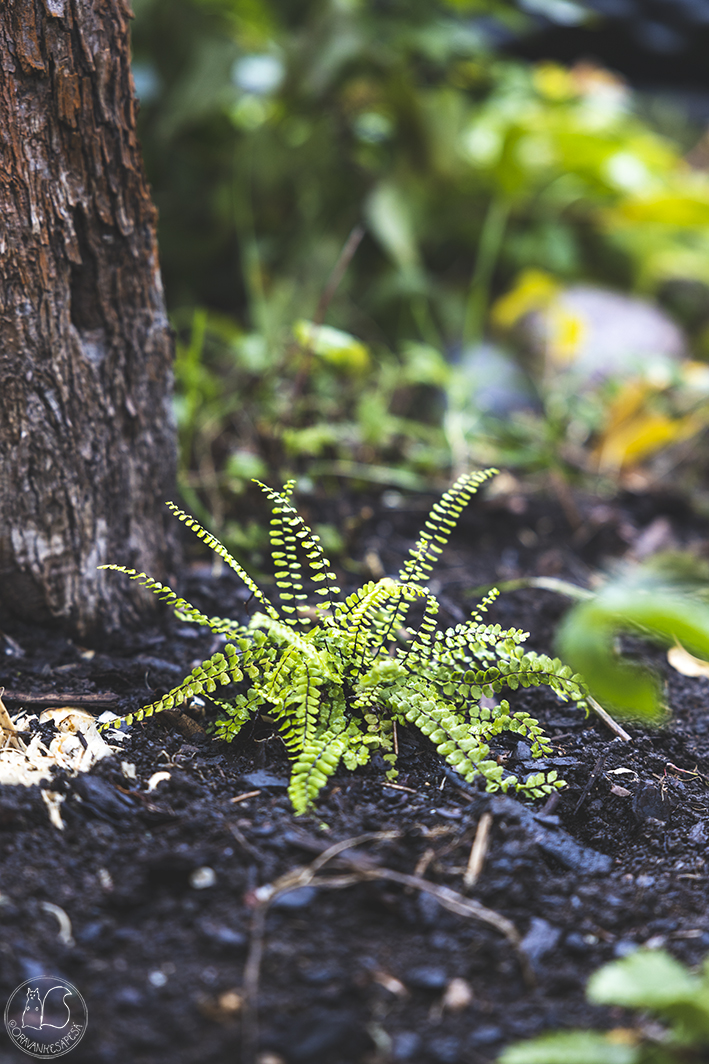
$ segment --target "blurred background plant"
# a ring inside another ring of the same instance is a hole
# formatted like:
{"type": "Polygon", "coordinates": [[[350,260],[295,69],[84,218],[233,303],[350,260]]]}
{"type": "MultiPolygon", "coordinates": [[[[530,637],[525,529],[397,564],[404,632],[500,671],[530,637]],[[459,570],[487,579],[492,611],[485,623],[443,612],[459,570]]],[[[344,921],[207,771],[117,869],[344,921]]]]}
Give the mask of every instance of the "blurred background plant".
{"type": "Polygon", "coordinates": [[[554,1032],[508,1047],[498,1059],[498,1064],[697,1064],[705,1059],[709,1048],[709,961],[706,957],[698,971],[690,971],[662,949],[639,949],[620,960],[605,965],[594,973],[588,983],[587,996],[591,1003],[620,1006],[640,1013],[631,1020],[632,1025],[604,1031],[583,1030],[554,1032]]]}
{"type": "Polygon", "coordinates": [[[592,476],[610,484],[654,459],[658,476],[690,456],[707,422],[709,334],[709,180],[702,124],[648,96],[636,96],[620,77],[585,59],[568,65],[517,57],[546,30],[597,33],[614,20],[607,0],[385,0],[135,0],[134,63],[146,163],[160,213],[161,255],[168,300],[178,335],[177,408],[181,437],[181,486],[189,506],[219,529],[233,548],[248,550],[252,535],[233,506],[253,475],[297,473],[416,490],[473,463],[496,463],[557,477],[592,476]]]}

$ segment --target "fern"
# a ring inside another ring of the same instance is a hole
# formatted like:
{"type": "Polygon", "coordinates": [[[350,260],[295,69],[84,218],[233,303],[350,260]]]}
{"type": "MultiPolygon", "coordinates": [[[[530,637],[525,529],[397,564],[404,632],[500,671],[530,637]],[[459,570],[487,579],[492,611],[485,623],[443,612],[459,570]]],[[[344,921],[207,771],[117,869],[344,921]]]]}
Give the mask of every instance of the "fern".
{"type": "Polygon", "coordinates": [[[342,762],[350,770],[367,763],[378,751],[396,775],[395,726],[415,726],[467,782],[483,777],[489,790],[513,790],[538,798],[564,785],[555,772],[537,772],[520,781],[490,754],[490,743],[505,731],[527,737],[537,758],[552,749],[538,722],[524,711],[513,712],[506,700],[489,704],[499,692],[544,684],[560,697],[584,705],[584,682],[559,660],[524,651],[525,632],[484,623],[483,614],[498,593],[492,591],[466,622],[441,631],[437,626],[438,603],[424,583],[463,510],[481,484],[496,471],[490,470],[463,475],[436,504],[397,578],[372,581],[343,598],[318,539],[292,505],[292,480],[280,492],[261,484],[272,510],[270,537],[279,605],[275,606],[221,544],[188,515],[172,505],[173,512],[240,575],[262,608],[246,625],[201,613],[169,588],[140,573],[117,566],[103,566],[124,573],[161,597],[183,619],[205,625],[231,641],[164,696],[126,719],[129,723],[184,703],[197,694],[206,694],[225,714],[216,724],[216,736],[231,742],[260,712],[273,721],[293,763],[289,792],[296,813],[305,812],[342,762]],[[412,609],[421,616],[416,624],[406,625],[412,609]],[[230,697],[217,697],[220,687],[231,686],[230,697]],[[320,598],[313,610],[308,589],[320,598]]]}

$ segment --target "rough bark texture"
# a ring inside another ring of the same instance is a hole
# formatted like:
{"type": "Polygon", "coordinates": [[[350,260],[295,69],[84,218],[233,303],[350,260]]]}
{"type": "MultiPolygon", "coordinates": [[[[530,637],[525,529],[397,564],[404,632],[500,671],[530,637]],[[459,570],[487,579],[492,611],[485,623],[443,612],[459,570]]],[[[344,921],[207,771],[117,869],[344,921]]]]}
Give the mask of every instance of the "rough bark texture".
{"type": "Polygon", "coordinates": [[[135,128],[136,108],[129,62],[129,7],[121,0],[4,0],[0,7],[0,466],[0,611],[41,622],[55,621],[81,638],[120,627],[146,608],[146,597],[133,582],[95,569],[105,560],[131,565],[161,579],[170,557],[164,502],[173,485],[176,435],[170,406],[172,341],[164,306],[155,235],[156,216],[146,183],[135,128]]]}

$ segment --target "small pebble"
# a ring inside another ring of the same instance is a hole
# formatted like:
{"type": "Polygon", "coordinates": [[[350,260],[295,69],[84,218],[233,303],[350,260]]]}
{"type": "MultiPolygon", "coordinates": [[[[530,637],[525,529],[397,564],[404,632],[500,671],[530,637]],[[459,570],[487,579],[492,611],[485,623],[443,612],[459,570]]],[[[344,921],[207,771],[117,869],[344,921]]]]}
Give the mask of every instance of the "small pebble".
{"type": "Polygon", "coordinates": [[[430,966],[421,966],[410,969],[405,978],[408,985],[421,989],[432,990],[442,989],[448,982],[447,974],[444,968],[430,966]]]}
{"type": "Polygon", "coordinates": [[[284,789],[288,787],[288,778],[277,776],[265,770],[261,769],[246,774],[241,777],[242,781],[252,787],[259,788],[282,788],[284,789]]]}
{"type": "Polygon", "coordinates": [[[460,1041],[457,1037],[450,1035],[442,1035],[429,1041],[428,1050],[433,1060],[440,1064],[459,1064],[461,1056],[461,1045],[460,1041]]]}
{"type": "Polygon", "coordinates": [[[468,1038],[468,1043],[471,1047],[486,1046],[491,1045],[502,1040],[502,1031],[499,1027],[492,1025],[482,1025],[472,1032],[468,1038]]]}
{"type": "Polygon", "coordinates": [[[554,949],[561,935],[561,930],[541,918],[533,917],[528,931],[521,943],[520,947],[526,954],[533,964],[554,949]]]}
{"type": "Polygon", "coordinates": [[[420,1035],[412,1031],[403,1031],[394,1035],[392,1042],[392,1056],[394,1061],[409,1061],[417,1055],[420,1049],[421,1043],[420,1035]]]}
{"type": "Polygon", "coordinates": [[[700,844],[704,844],[707,840],[706,827],[706,821],[698,821],[690,830],[687,836],[689,841],[700,844]]]}
{"type": "Polygon", "coordinates": [[[308,886],[304,886],[287,892],[276,898],[272,904],[272,908],[295,909],[303,908],[309,905],[317,895],[317,888],[308,886]]]}
{"type": "Polygon", "coordinates": [[[417,900],[416,905],[422,922],[425,927],[434,927],[439,921],[443,912],[442,908],[438,900],[433,896],[425,892],[421,892],[417,900]]]}
{"type": "Polygon", "coordinates": [[[585,954],[588,950],[588,945],[582,935],[577,932],[571,932],[566,936],[565,941],[566,948],[571,952],[577,954],[585,954]]]}
{"type": "Polygon", "coordinates": [[[132,1008],[136,1008],[142,1006],[145,1000],[144,995],[139,989],[135,987],[128,986],[120,989],[115,995],[114,1000],[117,1005],[132,1008]]]}
{"type": "Polygon", "coordinates": [[[242,1008],[243,1000],[241,996],[234,990],[229,990],[220,995],[217,1002],[220,1009],[224,1012],[233,1014],[237,1012],[242,1008]]]}
{"type": "Polygon", "coordinates": [[[659,788],[652,784],[645,784],[636,792],[632,804],[633,811],[639,819],[659,821],[663,826],[668,814],[668,807],[663,799],[663,795],[659,788]]]}
{"type": "Polygon", "coordinates": [[[448,985],[442,1000],[442,1007],[447,1010],[454,1012],[460,1011],[470,1005],[473,999],[473,993],[469,984],[463,978],[454,978],[448,985]]]}
{"type": "Polygon", "coordinates": [[[247,940],[245,935],[225,925],[214,924],[210,922],[206,921],[200,925],[200,929],[205,938],[218,945],[228,947],[239,948],[245,945],[247,940]]]}
{"type": "Polygon", "coordinates": [[[190,886],[195,889],[200,890],[212,887],[216,884],[217,879],[216,872],[210,866],[203,866],[193,871],[189,877],[190,886]]]}
{"type": "Polygon", "coordinates": [[[637,943],[628,939],[620,939],[615,945],[613,951],[615,957],[620,959],[629,955],[637,951],[639,947],[637,943]]]}

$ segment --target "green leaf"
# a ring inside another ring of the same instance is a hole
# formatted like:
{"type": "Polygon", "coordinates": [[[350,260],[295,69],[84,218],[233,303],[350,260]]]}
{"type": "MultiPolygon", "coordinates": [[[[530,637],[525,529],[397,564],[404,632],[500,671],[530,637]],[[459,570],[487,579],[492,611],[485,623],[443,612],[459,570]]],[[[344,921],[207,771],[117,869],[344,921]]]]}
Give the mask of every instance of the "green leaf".
{"type": "Polygon", "coordinates": [[[588,998],[595,1003],[620,1005],[631,1008],[660,1009],[696,995],[702,986],[700,980],[689,973],[686,968],[665,951],[641,949],[618,961],[606,965],[592,975],[588,987],[588,998]]]}
{"type": "Polygon", "coordinates": [[[681,644],[699,657],[709,660],[709,607],[695,597],[659,583],[651,574],[642,570],[634,575],[609,582],[595,598],[572,607],[557,632],[557,642],[561,654],[574,669],[582,673],[592,695],[602,704],[618,711],[657,721],[662,715],[658,681],[648,670],[621,660],[615,652],[614,641],[619,632],[636,632],[664,645],[681,644]]]}
{"type": "Polygon", "coordinates": [[[410,206],[402,189],[389,182],[381,182],[371,193],[366,204],[366,214],[370,229],[392,259],[404,274],[414,277],[420,269],[420,259],[410,206]]]}
{"type": "Polygon", "coordinates": [[[615,1044],[609,1040],[610,1036],[590,1031],[576,1031],[545,1035],[533,1040],[508,1047],[498,1059],[498,1064],[640,1064],[640,1050],[634,1046],[615,1044]]]}
{"type": "Polygon", "coordinates": [[[318,325],[305,320],[297,320],[293,326],[294,336],[300,345],[334,366],[348,371],[359,373],[368,370],[370,363],[369,349],[360,341],[350,334],[326,325],[318,325]]]}

